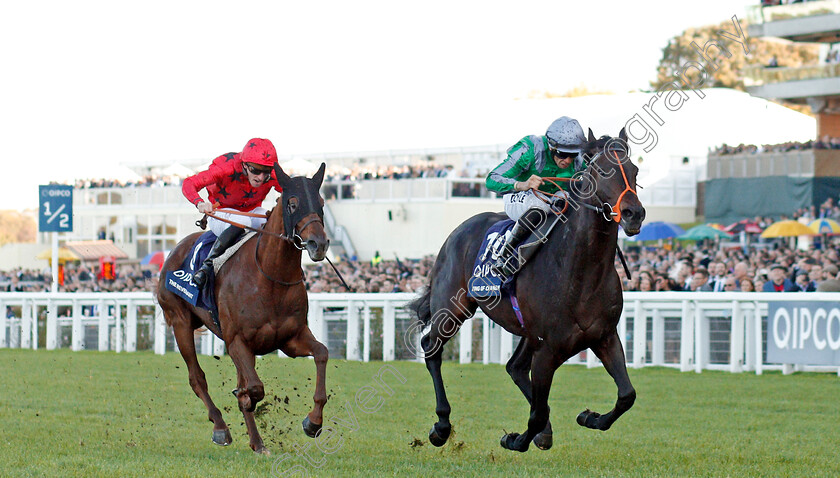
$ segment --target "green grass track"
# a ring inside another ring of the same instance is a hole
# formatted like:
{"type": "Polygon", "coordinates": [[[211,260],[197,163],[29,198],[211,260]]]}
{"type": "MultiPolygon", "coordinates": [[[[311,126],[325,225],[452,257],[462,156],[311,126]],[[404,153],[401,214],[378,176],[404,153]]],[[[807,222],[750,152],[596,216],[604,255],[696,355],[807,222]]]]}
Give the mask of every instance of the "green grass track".
{"type": "Polygon", "coordinates": [[[788,376],[773,372],[761,376],[720,372],[684,373],[658,367],[629,371],[638,395],[635,406],[606,433],[582,428],[574,420],[585,407],[603,413],[612,408],[617,390],[605,370],[563,365],[555,376],[551,398],[554,446],[549,452],[533,447],[523,454],[503,450],[498,444],[503,430],[524,432],[528,416],[527,403],[501,366],[445,363],[443,371],[451,405],[454,434],[443,448],[431,447],[426,436],[435,419],[432,383],[423,363],[329,361],[327,418],[335,417],[335,433],[319,447],[301,431],[300,423],[312,404],[315,366],[310,359],[259,358],[256,368],[266,386],[266,397],[258,410],[258,424],[272,456],[258,456],[251,452],[241,416],[230,392],[235,386],[235,370],[229,358],[200,357],[214,399],[230,425],[234,441],[228,448],[213,445],[206,409],[188,386],[186,367],[178,353],[165,354],[12,350],[2,349],[0,361],[0,476],[166,476],[226,477],[235,476],[605,476],[669,477],[678,476],[840,476],[840,379],[834,374],[800,373],[788,376]]]}

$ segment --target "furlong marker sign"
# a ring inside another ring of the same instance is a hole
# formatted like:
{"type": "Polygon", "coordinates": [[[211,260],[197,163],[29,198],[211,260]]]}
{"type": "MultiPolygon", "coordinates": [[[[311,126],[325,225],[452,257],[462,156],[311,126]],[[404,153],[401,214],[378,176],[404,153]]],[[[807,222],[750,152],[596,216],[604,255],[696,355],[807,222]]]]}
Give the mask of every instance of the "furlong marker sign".
{"type": "Polygon", "coordinates": [[[817,302],[792,302],[781,301],[768,303],[767,362],[774,363],[823,365],[840,365],[840,302],[833,303],[817,302]]]}

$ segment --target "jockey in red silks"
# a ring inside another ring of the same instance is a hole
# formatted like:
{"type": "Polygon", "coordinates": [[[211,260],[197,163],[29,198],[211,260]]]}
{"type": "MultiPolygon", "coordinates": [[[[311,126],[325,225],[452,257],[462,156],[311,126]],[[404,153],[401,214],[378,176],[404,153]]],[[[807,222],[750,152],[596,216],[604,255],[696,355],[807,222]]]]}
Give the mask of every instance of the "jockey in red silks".
{"type": "MultiPolygon", "coordinates": [[[[212,212],[216,203],[220,207],[258,214],[265,214],[267,210],[260,206],[272,187],[282,194],[282,190],[277,181],[273,167],[277,162],[277,155],[273,144],[268,139],[254,138],[248,142],[241,153],[228,153],[215,158],[208,169],[185,179],[182,185],[182,193],[202,213],[212,212]],[[208,200],[203,200],[199,195],[199,190],[207,188],[208,200]]],[[[213,260],[221,255],[239,239],[244,229],[210,217],[207,222],[217,238],[208,256],[192,279],[200,289],[205,285],[213,260]]],[[[234,213],[216,212],[214,215],[243,225],[258,228],[266,222],[266,218],[241,216],[234,213]]]]}

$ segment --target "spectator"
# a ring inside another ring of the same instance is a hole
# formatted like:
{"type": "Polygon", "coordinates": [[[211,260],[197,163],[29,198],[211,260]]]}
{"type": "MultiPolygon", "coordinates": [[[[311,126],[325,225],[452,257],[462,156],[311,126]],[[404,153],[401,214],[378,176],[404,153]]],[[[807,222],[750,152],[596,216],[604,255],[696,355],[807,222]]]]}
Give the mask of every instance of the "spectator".
{"type": "Polygon", "coordinates": [[[752,280],[746,277],[740,280],[740,291],[745,292],[755,292],[756,290],[752,280]]]}
{"type": "Polygon", "coordinates": [[[708,283],[709,275],[707,270],[703,268],[697,268],[694,273],[691,280],[689,290],[694,291],[711,291],[713,290],[710,284],[708,283]]]}
{"type": "Polygon", "coordinates": [[[790,292],[798,290],[797,286],[786,277],[786,268],[780,264],[774,264],[770,269],[770,280],[765,283],[762,290],[765,292],[790,292]]]}

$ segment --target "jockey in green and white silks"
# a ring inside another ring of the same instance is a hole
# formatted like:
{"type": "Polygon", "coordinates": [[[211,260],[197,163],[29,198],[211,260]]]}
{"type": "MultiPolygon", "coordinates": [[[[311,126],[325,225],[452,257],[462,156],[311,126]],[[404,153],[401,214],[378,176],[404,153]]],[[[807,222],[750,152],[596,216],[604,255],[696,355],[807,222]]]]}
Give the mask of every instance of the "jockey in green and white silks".
{"type": "MultiPolygon", "coordinates": [[[[529,234],[538,225],[542,223],[551,206],[536,196],[532,189],[554,194],[558,194],[558,188],[550,182],[544,182],[542,178],[550,177],[571,178],[575,173],[575,159],[579,154],[585,138],[582,128],[577,120],[564,116],[552,122],[544,136],[531,135],[525,137],[507,150],[507,159],[491,171],[486,180],[486,186],[490,190],[503,195],[505,213],[513,220],[517,221],[503,250],[494,267],[496,273],[508,276],[515,272],[509,265],[512,252],[529,234]]],[[[568,190],[568,182],[561,182],[561,188],[568,190]]]]}

